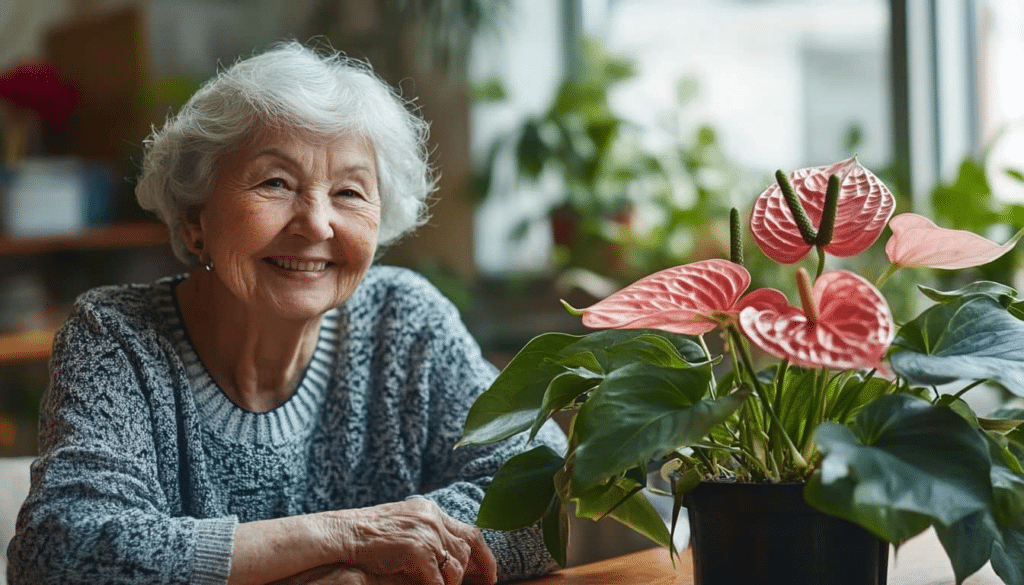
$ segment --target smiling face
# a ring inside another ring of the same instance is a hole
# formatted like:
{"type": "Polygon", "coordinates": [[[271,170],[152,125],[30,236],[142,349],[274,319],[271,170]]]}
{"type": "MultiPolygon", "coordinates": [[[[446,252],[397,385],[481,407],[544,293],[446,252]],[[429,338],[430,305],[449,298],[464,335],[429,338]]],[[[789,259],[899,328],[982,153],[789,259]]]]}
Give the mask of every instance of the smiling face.
{"type": "Polygon", "coordinates": [[[260,139],[225,156],[211,196],[185,226],[185,239],[204,263],[212,262],[211,293],[241,304],[241,308],[258,315],[297,320],[314,319],[343,302],[352,294],[371,264],[375,253],[380,220],[381,206],[375,157],[368,142],[354,135],[331,141],[319,141],[291,133],[267,132],[260,139]],[[192,247],[201,240],[202,248],[192,247]]]}

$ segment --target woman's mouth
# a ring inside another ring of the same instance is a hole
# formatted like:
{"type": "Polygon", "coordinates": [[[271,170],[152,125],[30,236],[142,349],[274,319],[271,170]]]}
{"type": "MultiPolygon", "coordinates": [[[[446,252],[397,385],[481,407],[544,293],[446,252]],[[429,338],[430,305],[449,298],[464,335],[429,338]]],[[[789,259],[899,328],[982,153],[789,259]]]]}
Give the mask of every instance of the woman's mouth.
{"type": "Polygon", "coordinates": [[[285,258],[269,257],[264,259],[273,265],[286,270],[301,272],[319,272],[325,270],[329,262],[325,261],[306,261],[290,258],[285,258]]]}

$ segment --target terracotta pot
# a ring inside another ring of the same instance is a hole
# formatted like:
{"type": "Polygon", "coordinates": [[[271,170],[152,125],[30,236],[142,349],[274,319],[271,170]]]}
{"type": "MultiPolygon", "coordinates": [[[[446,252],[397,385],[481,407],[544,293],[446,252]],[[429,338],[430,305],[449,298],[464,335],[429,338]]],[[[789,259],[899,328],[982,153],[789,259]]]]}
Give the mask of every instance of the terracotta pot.
{"type": "Polygon", "coordinates": [[[758,484],[705,482],[698,485],[683,499],[688,511],[693,550],[694,584],[699,585],[715,585],[736,583],[802,585],[885,585],[889,545],[859,526],[816,510],[803,500],[803,484],[758,484]]]}

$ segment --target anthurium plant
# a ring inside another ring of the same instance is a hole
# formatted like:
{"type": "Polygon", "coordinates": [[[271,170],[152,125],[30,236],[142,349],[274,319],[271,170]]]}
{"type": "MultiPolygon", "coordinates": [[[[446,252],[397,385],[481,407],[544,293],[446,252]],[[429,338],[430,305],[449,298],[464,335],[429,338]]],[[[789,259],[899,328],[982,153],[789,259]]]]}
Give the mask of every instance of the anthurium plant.
{"type": "Polygon", "coordinates": [[[889,277],[900,268],[962,269],[989,262],[1012,249],[1021,233],[1002,246],[974,233],[942,228],[912,212],[892,217],[896,200],[880,179],[852,158],[832,165],[785,172],[753,202],[749,225],[753,240],[767,257],[784,265],[798,264],[814,251],[817,257],[815,277],[802,267],[793,270],[800,298],[793,305],[779,289],[748,290],[752,277],[744,267],[739,216],[733,209],[731,259],[706,259],[657,272],[581,311],[570,307],[594,333],[580,336],[554,332],[537,336],[519,352],[469,411],[461,444],[489,443],[525,432],[531,436],[558,411],[571,411],[566,454],[541,445],[509,460],[494,478],[480,509],[478,525],[507,531],[540,522],[549,552],[564,565],[571,502],[577,516],[595,519],[610,516],[668,547],[685,494],[702,481],[802,482],[807,502],[825,513],[852,521],[896,546],[934,526],[959,583],[989,561],[1005,584],[1024,585],[1024,409],[1003,408],[979,417],[964,400],[965,393],[986,381],[1024,397],[1024,302],[1009,285],[979,281],[949,292],[918,286],[931,301],[917,317],[897,325],[882,290],[889,277]],[[831,259],[861,255],[880,237],[888,224],[891,234],[884,248],[891,266],[879,268],[876,283],[845,269],[825,270],[831,259]],[[671,527],[667,527],[642,491],[643,487],[675,498],[671,527]],[[661,473],[660,489],[647,481],[661,473]]]}

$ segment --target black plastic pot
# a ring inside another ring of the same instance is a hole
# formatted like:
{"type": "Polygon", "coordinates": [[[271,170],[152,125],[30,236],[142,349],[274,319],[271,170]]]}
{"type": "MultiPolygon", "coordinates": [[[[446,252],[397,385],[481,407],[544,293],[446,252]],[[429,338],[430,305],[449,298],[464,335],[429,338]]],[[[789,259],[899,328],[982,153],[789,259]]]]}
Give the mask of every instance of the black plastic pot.
{"type": "Polygon", "coordinates": [[[693,549],[694,584],[701,585],[758,584],[763,585],[882,585],[886,583],[889,545],[859,526],[825,514],[809,506],[803,499],[803,484],[700,483],[684,499],[688,511],[693,549]]]}

